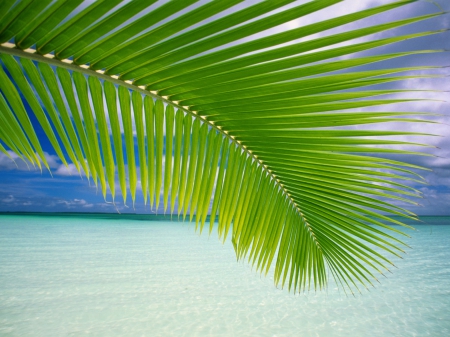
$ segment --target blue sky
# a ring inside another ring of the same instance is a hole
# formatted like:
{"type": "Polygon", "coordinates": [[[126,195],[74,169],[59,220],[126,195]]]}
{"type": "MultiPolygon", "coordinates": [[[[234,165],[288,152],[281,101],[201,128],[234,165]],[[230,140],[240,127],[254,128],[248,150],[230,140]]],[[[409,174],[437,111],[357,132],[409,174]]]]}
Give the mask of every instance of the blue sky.
{"type": "MultiPolygon", "coordinates": [[[[41,172],[33,168],[29,169],[24,162],[17,160],[17,165],[0,152],[0,211],[32,211],[47,212],[62,211],[85,212],[116,212],[116,208],[110,203],[105,202],[100,191],[84,177],[80,177],[72,165],[67,170],[56,155],[43,133],[38,134],[52,171],[53,178],[48,171],[41,172]]],[[[432,119],[442,124],[401,125],[402,129],[412,131],[424,131],[441,135],[441,137],[425,137],[413,140],[433,145],[437,148],[425,148],[423,151],[436,157],[422,157],[400,158],[432,169],[433,171],[421,173],[429,183],[425,186],[421,185],[413,186],[423,191],[424,199],[419,201],[422,206],[408,208],[418,214],[438,215],[450,214],[450,147],[449,108],[450,82],[448,78],[414,80],[403,83],[392,84],[391,88],[408,88],[447,91],[425,93],[421,96],[440,101],[430,102],[409,103],[402,106],[402,111],[420,111],[433,112],[441,115],[432,119]]],[[[388,0],[347,0],[342,3],[318,12],[308,17],[293,21],[270,30],[242,40],[251,40],[271,33],[294,28],[338,15],[379,5],[392,2],[388,0]]],[[[310,39],[364,26],[438,11],[436,5],[426,0],[381,15],[305,38],[310,39]]],[[[419,49],[443,49],[450,50],[450,33],[446,32],[435,36],[412,40],[362,53],[358,56],[367,55],[384,52],[388,53],[419,49]]],[[[421,65],[450,66],[450,52],[402,58],[389,63],[373,65],[371,69],[384,66],[388,67],[421,65]]],[[[450,13],[434,19],[378,34],[374,38],[381,38],[399,34],[405,34],[427,30],[445,29],[450,27],[450,13]]],[[[144,206],[143,200],[139,192],[134,211],[129,201],[128,209],[118,202],[117,207],[122,212],[150,213],[149,206],[144,206]]],[[[446,0],[435,1],[445,11],[450,11],[450,1],[446,0]]],[[[434,74],[450,76],[450,68],[440,68],[433,71],[434,74]]],[[[248,0],[234,9],[251,4],[248,0]]],[[[374,37],[354,40],[359,43],[374,37]]],[[[395,125],[388,125],[393,129],[400,129],[395,125]]],[[[116,200],[122,200],[119,195],[116,200]]]]}

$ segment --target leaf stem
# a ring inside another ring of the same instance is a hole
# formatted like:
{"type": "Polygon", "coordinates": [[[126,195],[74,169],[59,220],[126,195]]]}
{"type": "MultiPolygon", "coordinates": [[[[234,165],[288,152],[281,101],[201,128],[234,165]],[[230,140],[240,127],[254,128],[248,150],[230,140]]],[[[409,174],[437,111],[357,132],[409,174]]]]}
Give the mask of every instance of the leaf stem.
{"type": "Polygon", "coordinates": [[[96,71],[91,69],[86,65],[74,65],[71,60],[65,59],[61,60],[57,59],[53,54],[48,54],[42,55],[37,53],[35,49],[30,48],[22,50],[16,47],[13,43],[6,42],[0,45],[0,53],[3,53],[18,57],[23,57],[32,60],[44,63],[91,76],[128,88],[145,95],[150,96],[185,112],[200,120],[216,130],[225,137],[233,142],[249,156],[253,158],[275,181],[278,188],[282,190],[283,194],[288,197],[289,201],[295,208],[299,216],[301,217],[310,233],[312,238],[318,247],[321,248],[310,225],[298,206],[275,174],[273,174],[266,164],[249,150],[246,146],[218,126],[185,106],[182,106],[164,96],[160,96],[156,93],[145,89],[145,87],[134,85],[130,80],[120,80],[116,75],[107,75],[101,70],[96,71]]]}

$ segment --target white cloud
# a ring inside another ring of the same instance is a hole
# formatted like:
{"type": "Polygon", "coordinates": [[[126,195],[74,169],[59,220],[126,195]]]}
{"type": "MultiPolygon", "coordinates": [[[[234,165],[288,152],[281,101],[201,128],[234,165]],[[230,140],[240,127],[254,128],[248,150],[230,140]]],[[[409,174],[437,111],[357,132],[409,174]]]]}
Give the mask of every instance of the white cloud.
{"type": "MultiPolygon", "coordinates": [[[[35,167],[27,160],[22,160],[15,152],[11,151],[7,151],[11,158],[9,158],[5,153],[0,153],[0,171],[15,170],[25,171],[32,170],[39,170],[35,167]]],[[[52,155],[47,152],[44,152],[44,157],[48,164],[51,170],[59,167],[60,165],[59,157],[55,155],[52,155]]],[[[36,154],[38,157],[39,159],[39,154],[36,154]]]]}
{"type": "Polygon", "coordinates": [[[44,157],[48,164],[51,169],[54,169],[59,167],[60,163],[59,157],[56,155],[51,155],[46,152],[44,152],[44,157]]]}
{"type": "Polygon", "coordinates": [[[16,200],[14,196],[13,195],[9,195],[8,197],[2,199],[1,201],[4,203],[11,203],[15,201],[16,200]]]}
{"type": "Polygon", "coordinates": [[[59,206],[57,207],[65,206],[66,209],[76,209],[81,207],[82,208],[92,208],[95,204],[87,202],[85,199],[79,199],[73,198],[75,199],[68,199],[70,200],[62,199],[57,199],[47,204],[47,207],[52,207],[59,206]]]}
{"type": "Polygon", "coordinates": [[[20,170],[28,170],[29,168],[25,162],[21,160],[17,154],[11,151],[7,151],[11,158],[10,158],[5,154],[4,153],[0,153],[0,171],[13,170],[17,169],[20,170]]]}
{"type": "MultiPolygon", "coordinates": [[[[79,176],[80,174],[74,164],[68,164],[67,168],[65,165],[61,164],[60,164],[54,172],[55,175],[66,176],[79,176]]],[[[84,176],[85,176],[85,174],[83,170],[81,170],[81,175],[84,176]]]]}

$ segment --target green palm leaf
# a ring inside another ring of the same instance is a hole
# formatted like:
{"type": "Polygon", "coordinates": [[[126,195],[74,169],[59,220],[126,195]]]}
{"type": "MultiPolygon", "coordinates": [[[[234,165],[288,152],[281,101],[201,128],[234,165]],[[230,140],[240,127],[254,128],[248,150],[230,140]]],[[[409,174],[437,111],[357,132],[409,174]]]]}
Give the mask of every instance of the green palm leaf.
{"type": "Polygon", "coordinates": [[[408,182],[423,183],[423,179],[414,170],[423,168],[385,157],[389,155],[425,155],[420,152],[403,148],[426,146],[418,143],[391,140],[389,136],[410,136],[427,134],[363,129],[364,125],[393,122],[412,123],[432,122],[423,119],[432,114],[400,111],[393,104],[416,101],[401,95],[412,90],[374,90],[371,86],[415,78],[431,78],[428,65],[362,71],[354,68],[393,59],[440,51],[424,50],[360,57],[349,55],[405,40],[436,34],[441,31],[427,31],[341,46],[337,44],[434,17],[439,13],[410,18],[303,41],[299,39],[413,3],[415,0],[403,0],[259,38],[245,39],[277,26],[332,6],[341,0],[320,0],[284,7],[294,1],[266,1],[235,10],[240,1],[215,1],[200,5],[193,1],[170,1],[142,14],[154,1],[138,1],[123,3],[119,1],[96,2],[75,11],[81,1],[63,2],[4,1],[0,5],[0,49],[2,64],[0,72],[0,151],[9,155],[8,149],[33,165],[48,166],[35,129],[41,128],[64,165],[70,161],[100,188],[106,201],[109,192],[114,203],[118,187],[125,204],[129,193],[134,205],[139,185],[145,204],[148,199],[151,208],[174,211],[194,222],[201,233],[210,214],[210,233],[217,215],[219,236],[223,241],[230,235],[238,259],[246,258],[260,271],[266,273],[274,265],[275,283],[295,290],[324,288],[329,273],[346,289],[366,287],[392,264],[385,255],[401,256],[403,242],[396,236],[402,232],[389,225],[404,225],[391,215],[414,219],[414,214],[395,205],[393,201],[415,203],[408,198],[421,196],[408,182]],[[27,102],[40,125],[31,123],[23,101],[27,102]]]}

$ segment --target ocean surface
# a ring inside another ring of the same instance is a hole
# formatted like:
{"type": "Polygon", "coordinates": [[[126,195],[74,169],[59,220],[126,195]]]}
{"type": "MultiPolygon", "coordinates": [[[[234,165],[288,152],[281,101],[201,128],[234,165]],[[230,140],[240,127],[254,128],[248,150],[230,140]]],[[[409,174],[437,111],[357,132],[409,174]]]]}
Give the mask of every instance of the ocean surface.
{"type": "Polygon", "coordinates": [[[423,217],[424,224],[416,225],[416,231],[407,231],[413,238],[407,241],[412,247],[403,260],[396,259],[397,269],[374,288],[354,297],[346,295],[331,283],[327,291],[297,295],[275,288],[271,274],[263,278],[244,262],[236,262],[231,242],[220,243],[215,232],[210,237],[205,233],[199,236],[192,225],[165,221],[148,221],[145,217],[61,216],[22,216],[0,215],[0,336],[220,336],[440,336],[450,336],[450,217],[423,217]]]}

